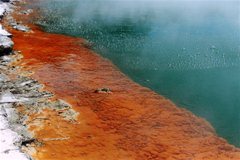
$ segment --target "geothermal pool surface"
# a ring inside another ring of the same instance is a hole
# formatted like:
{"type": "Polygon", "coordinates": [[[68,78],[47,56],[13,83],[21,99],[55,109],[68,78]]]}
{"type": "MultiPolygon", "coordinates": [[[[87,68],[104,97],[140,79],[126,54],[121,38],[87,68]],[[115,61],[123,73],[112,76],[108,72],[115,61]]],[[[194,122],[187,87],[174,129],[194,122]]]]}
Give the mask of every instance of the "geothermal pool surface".
{"type": "Polygon", "coordinates": [[[225,138],[232,144],[240,146],[240,67],[240,1],[230,1],[198,2],[190,1],[178,2],[150,1],[146,2],[142,1],[117,1],[71,0],[67,1],[59,0],[52,0],[40,2],[39,6],[42,12],[42,17],[35,20],[37,24],[41,25],[46,31],[80,37],[87,39],[92,45],[93,49],[110,60],[121,69],[121,71],[140,84],[146,86],[172,100],[179,106],[184,107],[196,114],[207,119],[214,127],[219,135],[225,138]]]}

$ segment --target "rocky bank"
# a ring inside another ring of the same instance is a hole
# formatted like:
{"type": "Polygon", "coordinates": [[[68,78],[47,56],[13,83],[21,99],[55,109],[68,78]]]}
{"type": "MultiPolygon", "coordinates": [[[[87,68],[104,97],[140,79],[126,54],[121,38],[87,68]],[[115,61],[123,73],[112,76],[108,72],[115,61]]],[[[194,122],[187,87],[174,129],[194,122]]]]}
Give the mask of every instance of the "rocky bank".
{"type": "MultiPolygon", "coordinates": [[[[12,34],[5,30],[1,23],[0,26],[0,82],[0,136],[1,134],[0,141],[0,159],[5,160],[11,160],[15,159],[24,160],[30,159],[30,157],[25,154],[21,151],[21,142],[23,142],[25,138],[29,137],[26,127],[22,126],[18,121],[18,116],[17,111],[14,106],[14,104],[26,100],[21,98],[17,98],[12,94],[10,90],[13,86],[8,76],[10,72],[13,72],[14,68],[10,67],[10,63],[13,59],[9,56],[4,56],[12,53],[13,44],[14,44],[11,38],[12,34]]],[[[14,1],[0,0],[0,19],[2,23],[2,18],[12,11],[14,1]]]]}
{"type": "MultiPolygon", "coordinates": [[[[34,137],[34,133],[29,131],[30,122],[37,121],[40,119],[30,119],[30,115],[38,113],[45,109],[54,110],[62,112],[58,114],[68,121],[74,121],[78,114],[73,110],[71,106],[62,100],[57,99],[53,99],[53,94],[44,90],[44,86],[40,84],[35,80],[29,77],[29,73],[22,71],[20,66],[15,66],[14,63],[18,62],[22,58],[21,51],[13,51],[14,42],[12,40],[13,35],[6,30],[3,26],[3,18],[4,20],[4,25],[23,32],[29,32],[30,28],[18,22],[11,16],[16,7],[17,0],[1,0],[0,3],[0,64],[0,136],[0,160],[29,160],[33,158],[29,155],[35,153],[34,146],[44,145],[44,141],[39,141],[34,137]]],[[[26,14],[32,12],[29,10],[27,11],[22,11],[26,14]]]]}

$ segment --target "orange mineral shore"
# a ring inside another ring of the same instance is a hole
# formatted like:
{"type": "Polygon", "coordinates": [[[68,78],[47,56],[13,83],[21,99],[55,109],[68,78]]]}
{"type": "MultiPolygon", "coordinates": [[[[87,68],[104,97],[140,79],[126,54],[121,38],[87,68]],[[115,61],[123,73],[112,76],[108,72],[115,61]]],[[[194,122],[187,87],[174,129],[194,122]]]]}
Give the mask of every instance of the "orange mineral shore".
{"type": "Polygon", "coordinates": [[[44,160],[240,160],[240,150],[229,144],[223,139],[218,137],[209,123],[202,119],[183,109],[176,107],[172,102],[150,90],[135,83],[123,74],[110,62],[87,48],[83,39],[70,37],[62,35],[46,33],[34,25],[30,25],[33,31],[32,33],[24,33],[19,31],[9,30],[14,34],[15,50],[21,51],[24,57],[21,61],[23,70],[34,71],[32,77],[45,85],[46,90],[51,91],[56,97],[64,100],[73,106],[73,109],[80,113],[76,122],[71,123],[61,118],[56,111],[45,110],[41,115],[49,118],[49,121],[43,121],[41,126],[30,127],[35,134],[35,137],[40,140],[45,138],[64,137],[69,137],[61,140],[46,141],[42,146],[36,147],[36,152],[32,155],[35,159],[44,160]],[[106,87],[111,89],[112,93],[95,93],[95,89],[106,87]]]}

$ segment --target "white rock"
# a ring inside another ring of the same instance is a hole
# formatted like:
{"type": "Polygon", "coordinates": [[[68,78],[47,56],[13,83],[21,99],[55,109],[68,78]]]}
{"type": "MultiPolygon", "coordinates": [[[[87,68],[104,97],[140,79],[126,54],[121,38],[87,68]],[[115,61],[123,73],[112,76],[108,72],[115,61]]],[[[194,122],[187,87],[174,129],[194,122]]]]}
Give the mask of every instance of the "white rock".
{"type": "Polygon", "coordinates": [[[7,76],[3,74],[0,73],[0,82],[3,81],[1,82],[8,80],[7,76]]]}
{"type": "Polygon", "coordinates": [[[14,144],[20,140],[20,136],[15,132],[10,129],[7,118],[5,117],[6,113],[4,110],[2,105],[1,104],[0,113],[0,160],[30,160],[23,154],[25,153],[20,152],[19,148],[15,145],[14,144]]]}
{"type": "Polygon", "coordinates": [[[24,86],[32,83],[34,81],[30,80],[28,81],[23,82],[19,85],[21,86],[24,86]]]}
{"type": "Polygon", "coordinates": [[[9,152],[4,154],[1,154],[0,152],[0,159],[3,160],[29,160],[25,155],[18,150],[9,150],[9,152]]]}
{"type": "Polygon", "coordinates": [[[12,47],[14,43],[12,41],[9,37],[5,36],[0,36],[0,46],[8,47],[12,47]]]}
{"type": "Polygon", "coordinates": [[[30,28],[21,24],[16,24],[12,26],[14,27],[13,28],[17,30],[25,32],[29,32],[30,30],[30,28]]]}
{"type": "Polygon", "coordinates": [[[11,34],[5,30],[1,24],[0,25],[0,35],[4,36],[8,36],[9,37],[13,35],[11,34]]]}
{"type": "Polygon", "coordinates": [[[2,56],[2,60],[8,62],[12,61],[11,60],[11,58],[10,57],[5,55],[6,56],[2,56]]]}
{"type": "Polygon", "coordinates": [[[12,40],[10,40],[12,39],[6,36],[1,36],[0,34],[0,56],[4,54],[7,54],[11,52],[14,44],[12,40]]]}
{"type": "Polygon", "coordinates": [[[18,100],[16,98],[11,92],[7,91],[3,93],[0,95],[0,103],[9,103],[18,102],[18,100]]]}
{"type": "Polygon", "coordinates": [[[22,102],[27,101],[30,99],[22,97],[18,97],[14,96],[11,92],[7,91],[6,91],[1,94],[0,95],[0,104],[7,103],[22,102]]]}
{"type": "Polygon", "coordinates": [[[1,3],[0,5],[0,16],[1,18],[4,14],[6,10],[4,7],[2,7],[1,3]]]}
{"type": "Polygon", "coordinates": [[[0,17],[2,17],[9,8],[8,4],[6,3],[1,3],[0,1],[0,17]]]}

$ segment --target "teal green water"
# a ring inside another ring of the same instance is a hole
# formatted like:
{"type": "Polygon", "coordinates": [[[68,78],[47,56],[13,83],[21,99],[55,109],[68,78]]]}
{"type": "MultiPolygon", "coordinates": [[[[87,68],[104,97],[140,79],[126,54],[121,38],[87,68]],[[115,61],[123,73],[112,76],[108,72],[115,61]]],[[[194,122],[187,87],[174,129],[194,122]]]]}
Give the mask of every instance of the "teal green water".
{"type": "Polygon", "coordinates": [[[100,1],[96,0],[52,0],[38,4],[42,11],[42,16],[35,21],[49,32],[59,33],[79,37],[83,37],[94,44],[94,49],[100,54],[108,58],[122,70],[126,74],[135,81],[143,85],[148,87],[173,101],[178,105],[186,108],[198,115],[207,119],[214,127],[219,135],[225,138],[232,144],[240,146],[240,1],[210,1],[212,2],[200,1],[141,1],[127,0],[129,1],[105,0],[100,1]]]}

